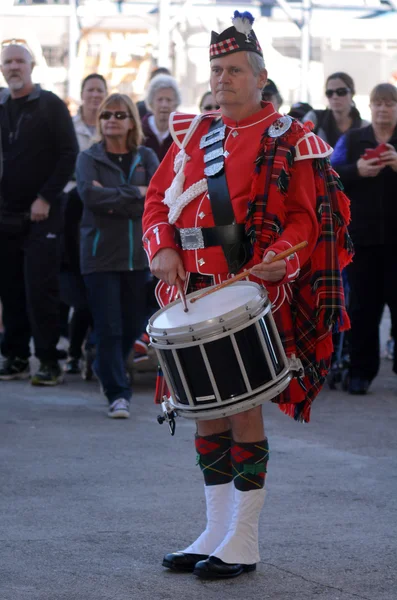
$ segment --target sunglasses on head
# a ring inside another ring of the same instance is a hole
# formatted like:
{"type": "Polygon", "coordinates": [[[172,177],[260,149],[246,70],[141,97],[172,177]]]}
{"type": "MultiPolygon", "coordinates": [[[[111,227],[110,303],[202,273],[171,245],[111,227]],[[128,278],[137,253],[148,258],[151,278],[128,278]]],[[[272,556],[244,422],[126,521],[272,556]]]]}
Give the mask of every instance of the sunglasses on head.
{"type": "Polygon", "coordinates": [[[116,120],[124,120],[128,118],[131,118],[131,116],[128,112],[124,111],[113,111],[105,110],[99,115],[99,119],[102,120],[110,120],[112,116],[114,116],[116,120]]]}
{"type": "Polygon", "coordinates": [[[203,106],[203,109],[206,110],[210,111],[211,110],[217,110],[221,107],[218,105],[214,105],[208,104],[203,106]]]}
{"type": "Polygon", "coordinates": [[[11,38],[12,39],[7,39],[2,41],[1,44],[2,47],[5,47],[11,45],[22,45],[26,47],[27,47],[27,43],[25,39],[11,38]]]}
{"type": "Polygon", "coordinates": [[[343,87],[333,90],[330,89],[326,90],[325,94],[327,98],[331,98],[335,93],[338,97],[343,97],[347,95],[350,91],[350,89],[348,88],[343,87]]]}

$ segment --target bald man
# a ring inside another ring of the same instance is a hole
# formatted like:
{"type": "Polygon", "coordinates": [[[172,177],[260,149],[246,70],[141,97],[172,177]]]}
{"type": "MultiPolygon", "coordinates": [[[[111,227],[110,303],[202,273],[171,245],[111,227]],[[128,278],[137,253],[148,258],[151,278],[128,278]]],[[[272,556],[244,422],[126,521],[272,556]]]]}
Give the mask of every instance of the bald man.
{"type": "Polygon", "coordinates": [[[61,205],[63,189],[73,174],[78,148],[71,118],[65,105],[56,95],[42,89],[31,80],[35,61],[28,49],[19,44],[5,46],[1,53],[1,70],[9,88],[0,95],[0,122],[3,157],[3,177],[1,183],[0,226],[0,296],[3,306],[4,335],[1,350],[6,359],[0,371],[0,381],[29,378],[29,341],[33,337],[36,357],[40,360],[39,370],[31,380],[33,385],[55,385],[62,380],[62,372],[58,363],[56,345],[59,338],[59,302],[58,283],[60,244],[59,235],[62,223],[61,205]]]}

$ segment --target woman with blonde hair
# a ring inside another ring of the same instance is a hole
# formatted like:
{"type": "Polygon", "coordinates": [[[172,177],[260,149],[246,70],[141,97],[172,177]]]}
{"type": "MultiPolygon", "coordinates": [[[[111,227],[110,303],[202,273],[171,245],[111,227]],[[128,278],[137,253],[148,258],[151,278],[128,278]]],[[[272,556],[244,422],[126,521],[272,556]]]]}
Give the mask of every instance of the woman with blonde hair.
{"type": "Polygon", "coordinates": [[[148,273],[148,263],[142,247],[142,228],[141,221],[148,184],[158,165],[158,160],[152,150],[141,146],[142,132],[136,105],[125,94],[113,94],[104,100],[98,112],[98,129],[100,141],[79,155],[76,173],[79,193],[83,201],[84,208],[81,226],[81,269],[85,282],[96,335],[97,351],[94,368],[109,402],[108,416],[112,418],[127,418],[129,414],[129,404],[132,392],[126,373],[125,362],[143,325],[144,300],[142,292],[148,273]]]}

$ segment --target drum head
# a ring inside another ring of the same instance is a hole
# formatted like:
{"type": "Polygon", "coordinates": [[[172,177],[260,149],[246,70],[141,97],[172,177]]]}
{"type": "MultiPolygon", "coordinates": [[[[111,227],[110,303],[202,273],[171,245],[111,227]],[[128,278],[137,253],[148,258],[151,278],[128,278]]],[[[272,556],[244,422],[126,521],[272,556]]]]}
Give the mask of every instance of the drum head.
{"type": "Polygon", "coordinates": [[[157,312],[149,321],[149,333],[162,332],[169,332],[173,330],[184,331],[197,331],[203,328],[211,329],[213,325],[226,324],[246,314],[246,320],[250,318],[249,313],[262,306],[267,297],[264,288],[253,282],[237,282],[213,293],[191,304],[190,299],[201,294],[209,288],[192,293],[187,296],[188,313],[184,313],[180,299],[157,312]]]}

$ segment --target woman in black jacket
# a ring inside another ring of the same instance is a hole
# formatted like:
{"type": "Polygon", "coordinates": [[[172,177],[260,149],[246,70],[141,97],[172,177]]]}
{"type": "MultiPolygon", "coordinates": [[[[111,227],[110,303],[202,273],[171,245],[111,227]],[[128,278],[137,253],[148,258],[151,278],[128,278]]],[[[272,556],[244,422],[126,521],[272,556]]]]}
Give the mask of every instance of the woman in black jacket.
{"type": "Polygon", "coordinates": [[[112,418],[125,418],[129,416],[131,389],[126,373],[125,362],[143,325],[144,296],[142,292],[149,272],[146,256],[142,247],[142,227],[141,223],[147,187],[158,165],[158,160],[153,151],[140,145],[142,134],[137,108],[127,95],[113,94],[104,101],[99,110],[99,127],[101,141],[79,155],[76,173],[79,193],[83,201],[84,207],[81,225],[81,269],[85,282],[96,335],[97,351],[94,367],[109,402],[108,416],[112,418]]]}
{"type": "MultiPolygon", "coordinates": [[[[392,84],[379,84],[372,91],[370,97],[372,124],[364,128],[349,131],[338,141],[332,159],[332,164],[339,173],[346,192],[351,201],[351,223],[349,229],[355,248],[355,258],[347,270],[351,293],[350,314],[352,323],[351,336],[351,359],[349,392],[353,394],[365,394],[379,369],[379,327],[385,304],[389,305],[392,322],[392,337],[397,337],[397,239],[396,233],[397,211],[397,90],[392,84]],[[367,153],[381,144],[385,144],[384,151],[376,158],[367,158],[367,153]]],[[[397,374],[397,357],[394,356],[393,370],[397,374]]]]}
{"type": "Polygon", "coordinates": [[[310,121],[314,123],[314,132],[325,141],[329,144],[334,147],[341,135],[350,129],[368,126],[368,122],[363,120],[353,101],[353,97],[355,93],[355,87],[353,79],[346,73],[342,72],[337,72],[332,74],[327,78],[325,88],[325,94],[328,100],[329,106],[326,110],[311,110],[303,117],[303,122],[310,121]]]}

